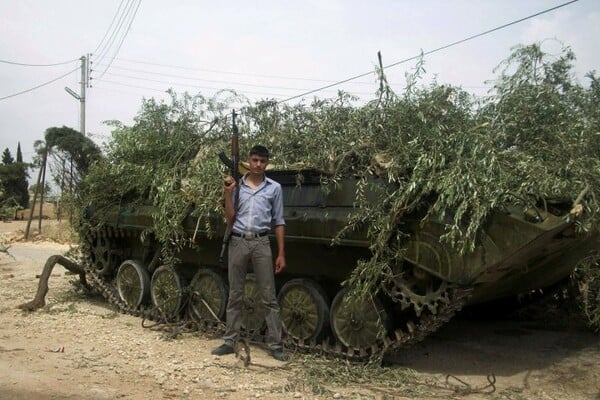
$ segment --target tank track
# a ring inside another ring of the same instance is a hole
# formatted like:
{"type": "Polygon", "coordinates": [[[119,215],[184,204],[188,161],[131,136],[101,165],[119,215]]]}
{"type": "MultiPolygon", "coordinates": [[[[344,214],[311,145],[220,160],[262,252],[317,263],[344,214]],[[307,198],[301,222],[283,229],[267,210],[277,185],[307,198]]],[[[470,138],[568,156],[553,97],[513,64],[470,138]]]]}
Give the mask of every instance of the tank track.
{"type": "MultiPolygon", "coordinates": [[[[406,322],[404,329],[397,328],[375,344],[367,348],[349,348],[338,341],[331,335],[318,342],[314,341],[299,341],[286,338],[284,344],[286,348],[300,352],[356,361],[363,361],[374,356],[381,356],[385,353],[415,344],[437,330],[451,319],[465,304],[472,292],[472,288],[447,284],[443,292],[439,297],[434,313],[422,313],[418,307],[417,325],[413,320],[406,322]]],[[[169,324],[157,309],[153,307],[143,306],[135,308],[122,301],[114,284],[107,279],[92,263],[92,249],[89,241],[82,246],[86,276],[91,288],[100,294],[120,312],[160,323],[169,324]]],[[[191,319],[192,330],[198,330],[212,336],[219,336],[224,333],[225,326],[223,322],[212,319],[200,320],[191,312],[184,312],[185,318],[191,319]]],[[[396,285],[392,290],[394,300],[404,308],[408,306],[410,296],[398,296],[403,285],[396,285]]],[[[240,338],[253,343],[262,344],[266,337],[256,334],[249,335],[242,332],[240,338]]],[[[97,234],[110,236],[125,234],[122,232],[109,232],[102,230],[97,234]]],[[[423,305],[414,304],[419,307],[423,305]]]]}

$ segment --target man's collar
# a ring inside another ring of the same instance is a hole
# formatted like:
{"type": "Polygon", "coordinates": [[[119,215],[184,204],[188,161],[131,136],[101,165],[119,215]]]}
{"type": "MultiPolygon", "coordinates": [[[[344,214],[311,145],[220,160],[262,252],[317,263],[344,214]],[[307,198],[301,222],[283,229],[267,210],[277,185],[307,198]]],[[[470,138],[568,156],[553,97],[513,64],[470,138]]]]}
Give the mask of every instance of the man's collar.
{"type": "MultiPolygon", "coordinates": [[[[269,184],[271,183],[271,179],[266,176],[267,175],[263,173],[263,178],[262,182],[257,186],[260,187],[264,184],[264,185],[269,184]]],[[[247,186],[249,186],[246,182],[246,180],[250,173],[248,172],[243,176],[242,177],[242,183],[247,186]]]]}

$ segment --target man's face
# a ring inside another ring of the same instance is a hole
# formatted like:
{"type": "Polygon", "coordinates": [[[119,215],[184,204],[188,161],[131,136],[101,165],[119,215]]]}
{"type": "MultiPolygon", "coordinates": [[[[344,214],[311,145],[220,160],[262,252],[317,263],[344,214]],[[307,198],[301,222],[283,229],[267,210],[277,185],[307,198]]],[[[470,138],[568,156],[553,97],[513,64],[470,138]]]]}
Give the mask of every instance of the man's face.
{"type": "Polygon", "coordinates": [[[269,161],[267,157],[263,157],[256,155],[251,155],[249,158],[250,173],[255,174],[260,174],[264,173],[269,161]]]}

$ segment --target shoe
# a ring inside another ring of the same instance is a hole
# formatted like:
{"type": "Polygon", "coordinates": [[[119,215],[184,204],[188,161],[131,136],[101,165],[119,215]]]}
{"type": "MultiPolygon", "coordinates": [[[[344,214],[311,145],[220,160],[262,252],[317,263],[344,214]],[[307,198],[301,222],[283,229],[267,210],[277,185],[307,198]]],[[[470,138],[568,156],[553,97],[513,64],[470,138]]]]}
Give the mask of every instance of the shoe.
{"type": "Polygon", "coordinates": [[[215,355],[220,356],[234,353],[234,348],[231,346],[227,344],[223,344],[218,347],[214,348],[211,352],[212,355],[215,355]]]}
{"type": "Polygon", "coordinates": [[[283,348],[278,348],[271,351],[271,356],[275,359],[279,361],[287,361],[288,359],[288,355],[284,352],[283,348]]]}

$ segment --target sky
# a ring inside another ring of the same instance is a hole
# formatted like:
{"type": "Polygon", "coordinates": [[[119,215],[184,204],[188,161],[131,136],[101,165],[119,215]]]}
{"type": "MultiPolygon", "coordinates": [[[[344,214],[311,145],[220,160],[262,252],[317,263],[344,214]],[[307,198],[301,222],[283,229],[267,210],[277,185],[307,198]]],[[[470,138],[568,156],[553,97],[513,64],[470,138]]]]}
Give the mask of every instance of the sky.
{"type": "MultiPolygon", "coordinates": [[[[332,88],[291,100],[308,102],[314,97],[334,97],[338,89],[353,93],[366,101],[372,99],[377,88],[375,69],[378,51],[382,53],[383,65],[388,65],[498,27],[567,2],[563,0],[374,0],[370,1],[344,0],[249,1],[165,0],[0,0],[0,152],[8,147],[15,158],[17,143],[21,144],[24,161],[31,161],[34,141],[43,139],[46,128],[63,125],[79,130],[79,101],[66,92],[65,86],[80,94],[80,57],[91,53],[91,87],[86,89],[86,134],[100,145],[109,138],[111,129],[104,121],[115,119],[130,125],[145,98],[167,99],[166,90],[211,96],[221,89],[233,89],[253,100],[268,98],[282,100],[361,74],[366,76],[332,88]],[[35,90],[15,95],[64,75],[61,79],[35,90]],[[53,66],[30,66],[13,64],[63,64],[53,66]]],[[[541,42],[543,50],[556,55],[563,44],[571,47],[577,57],[575,68],[577,80],[586,85],[585,73],[592,70],[600,71],[600,0],[581,0],[569,5],[424,57],[426,73],[421,82],[426,85],[433,80],[462,87],[471,93],[485,95],[495,74],[493,69],[509,55],[514,46],[541,42]]],[[[401,93],[405,85],[405,74],[414,70],[415,60],[385,69],[393,90],[401,93]]]]}

